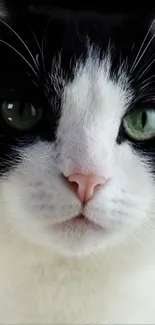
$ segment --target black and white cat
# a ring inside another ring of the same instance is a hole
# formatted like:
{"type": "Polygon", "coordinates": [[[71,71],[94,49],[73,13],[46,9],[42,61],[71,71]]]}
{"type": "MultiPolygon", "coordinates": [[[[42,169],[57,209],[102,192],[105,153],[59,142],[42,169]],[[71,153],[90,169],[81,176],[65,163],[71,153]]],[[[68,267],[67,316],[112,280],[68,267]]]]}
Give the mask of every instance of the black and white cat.
{"type": "Polygon", "coordinates": [[[123,15],[106,15],[93,12],[78,12],[50,7],[29,5],[25,8],[15,7],[12,3],[1,5],[0,31],[0,323],[37,324],[99,324],[103,323],[132,324],[155,324],[155,128],[155,39],[153,19],[123,15]]]}

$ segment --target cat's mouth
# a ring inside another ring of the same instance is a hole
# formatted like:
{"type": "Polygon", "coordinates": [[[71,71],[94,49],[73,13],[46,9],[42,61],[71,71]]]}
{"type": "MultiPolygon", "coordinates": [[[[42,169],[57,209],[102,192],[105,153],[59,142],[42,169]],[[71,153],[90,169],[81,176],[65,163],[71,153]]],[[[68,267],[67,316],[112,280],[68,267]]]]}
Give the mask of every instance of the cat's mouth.
{"type": "Polygon", "coordinates": [[[54,228],[58,230],[59,228],[62,229],[62,227],[68,228],[73,227],[77,229],[77,228],[82,229],[80,228],[86,229],[90,228],[95,230],[100,229],[101,230],[105,229],[99,224],[92,220],[91,220],[88,218],[83,214],[80,214],[72,218],[65,221],[60,222],[56,224],[55,224],[54,228]]]}
{"type": "Polygon", "coordinates": [[[93,222],[88,219],[85,215],[81,214],[76,216],[71,220],[74,220],[72,221],[76,223],[74,224],[87,224],[90,223],[88,224],[93,223],[93,222]]]}

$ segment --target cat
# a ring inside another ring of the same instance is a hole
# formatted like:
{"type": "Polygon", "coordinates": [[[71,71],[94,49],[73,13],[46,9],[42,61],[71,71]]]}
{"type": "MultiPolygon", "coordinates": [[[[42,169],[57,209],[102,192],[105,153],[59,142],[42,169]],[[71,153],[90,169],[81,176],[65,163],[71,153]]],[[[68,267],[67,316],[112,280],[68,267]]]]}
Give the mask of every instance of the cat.
{"type": "Polygon", "coordinates": [[[0,195],[0,323],[34,324],[155,324],[155,117],[155,23],[152,16],[114,14],[84,10],[78,11],[31,3],[25,5],[4,1],[0,7],[0,195]]]}

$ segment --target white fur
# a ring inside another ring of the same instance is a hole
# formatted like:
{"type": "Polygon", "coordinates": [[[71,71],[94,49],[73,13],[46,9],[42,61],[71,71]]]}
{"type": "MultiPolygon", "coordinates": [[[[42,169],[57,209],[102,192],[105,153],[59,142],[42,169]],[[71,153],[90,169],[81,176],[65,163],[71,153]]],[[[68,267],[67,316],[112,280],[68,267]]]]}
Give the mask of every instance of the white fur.
{"type": "Polygon", "coordinates": [[[7,323],[11,322],[23,324],[29,324],[35,322],[39,324],[52,323],[74,324],[95,323],[150,324],[155,322],[155,256],[154,201],[155,185],[147,160],[140,158],[127,142],[117,145],[116,140],[122,117],[131,101],[132,95],[125,72],[120,69],[120,74],[117,82],[111,79],[109,74],[110,62],[110,57],[105,58],[102,64],[98,62],[97,54],[91,53],[85,65],[78,65],[73,83],[66,84],[63,95],[62,115],[59,123],[56,142],[52,144],[40,141],[20,151],[22,162],[3,177],[0,184],[0,280],[0,322],[7,323]],[[84,208],[84,213],[90,219],[102,225],[104,229],[96,230],[83,227],[75,228],[69,223],[67,228],[62,227],[56,230],[54,225],[58,222],[66,221],[71,219],[82,211],[82,206],[75,195],[62,179],[61,172],[67,176],[75,172],[104,176],[109,180],[94,196],[84,208]]]}

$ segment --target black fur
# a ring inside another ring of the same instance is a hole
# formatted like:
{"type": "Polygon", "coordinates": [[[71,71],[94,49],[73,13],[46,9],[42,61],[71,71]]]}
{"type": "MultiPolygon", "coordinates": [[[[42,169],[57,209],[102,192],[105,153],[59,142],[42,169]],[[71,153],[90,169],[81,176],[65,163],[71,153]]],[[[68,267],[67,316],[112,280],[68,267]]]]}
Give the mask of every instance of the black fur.
{"type": "MultiPolygon", "coordinates": [[[[84,62],[87,55],[87,49],[86,45],[88,41],[99,51],[101,60],[109,45],[109,40],[112,50],[112,57],[111,76],[117,79],[119,66],[126,61],[126,71],[130,81],[134,94],[133,102],[127,110],[133,109],[142,105],[149,105],[154,108],[155,102],[153,98],[155,90],[154,78],[155,74],[155,61],[150,67],[142,79],[139,82],[138,75],[139,71],[147,66],[147,60],[153,56],[155,52],[155,41],[152,41],[145,54],[134,72],[130,73],[131,67],[148,30],[152,20],[152,11],[150,15],[148,9],[144,16],[144,10],[139,14],[133,10],[118,10],[110,10],[110,4],[104,9],[104,5],[101,6],[96,3],[96,8],[88,8],[84,5],[79,8],[66,6],[59,6],[55,7],[55,3],[47,2],[47,5],[33,1],[28,1],[25,8],[25,2],[13,1],[5,1],[9,12],[6,23],[14,29],[28,46],[34,58],[38,57],[39,69],[37,70],[32,58],[23,44],[13,32],[1,20],[0,28],[0,99],[2,104],[4,100],[17,99],[32,102],[36,108],[40,106],[43,108],[43,113],[42,118],[36,126],[27,132],[17,130],[8,126],[3,119],[1,114],[0,119],[0,163],[1,173],[10,167],[18,160],[17,153],[14,152],[14,148],[18,146],[24,146],[35,141],[39,138],[53,142],[55,138],[57,125],[61,114],[61,90],[63,90],[63,84],[60,84],[60,93],[55,92],[54,81],[49,76],[53,67],[52,62],[61,52],[61,66],[63,73],[63,78],[67,81],[71,80],[74,76],[74,68],[77,61],[80,57],[84,62]],[[141,87],[141,83],[150,77],[150,83],[144,93],[141,87]],[[10,46],[12,46],[20,52],[23,56],[32,66],[35,72],[31,69],[21,56],[14,51],[10,46]],[[43,45],[43,60],[37,42],[43,45]]],[[[121,124],[117,140],[120,145],[124,141],[131,141],[134,147],[149,156],[154,160],[155,144],[155,139],[141,143],[133,142],[125,133],[121,124]]],[[[150,34],[147,39],[147,43],[152,35],[150,34]]]]}

